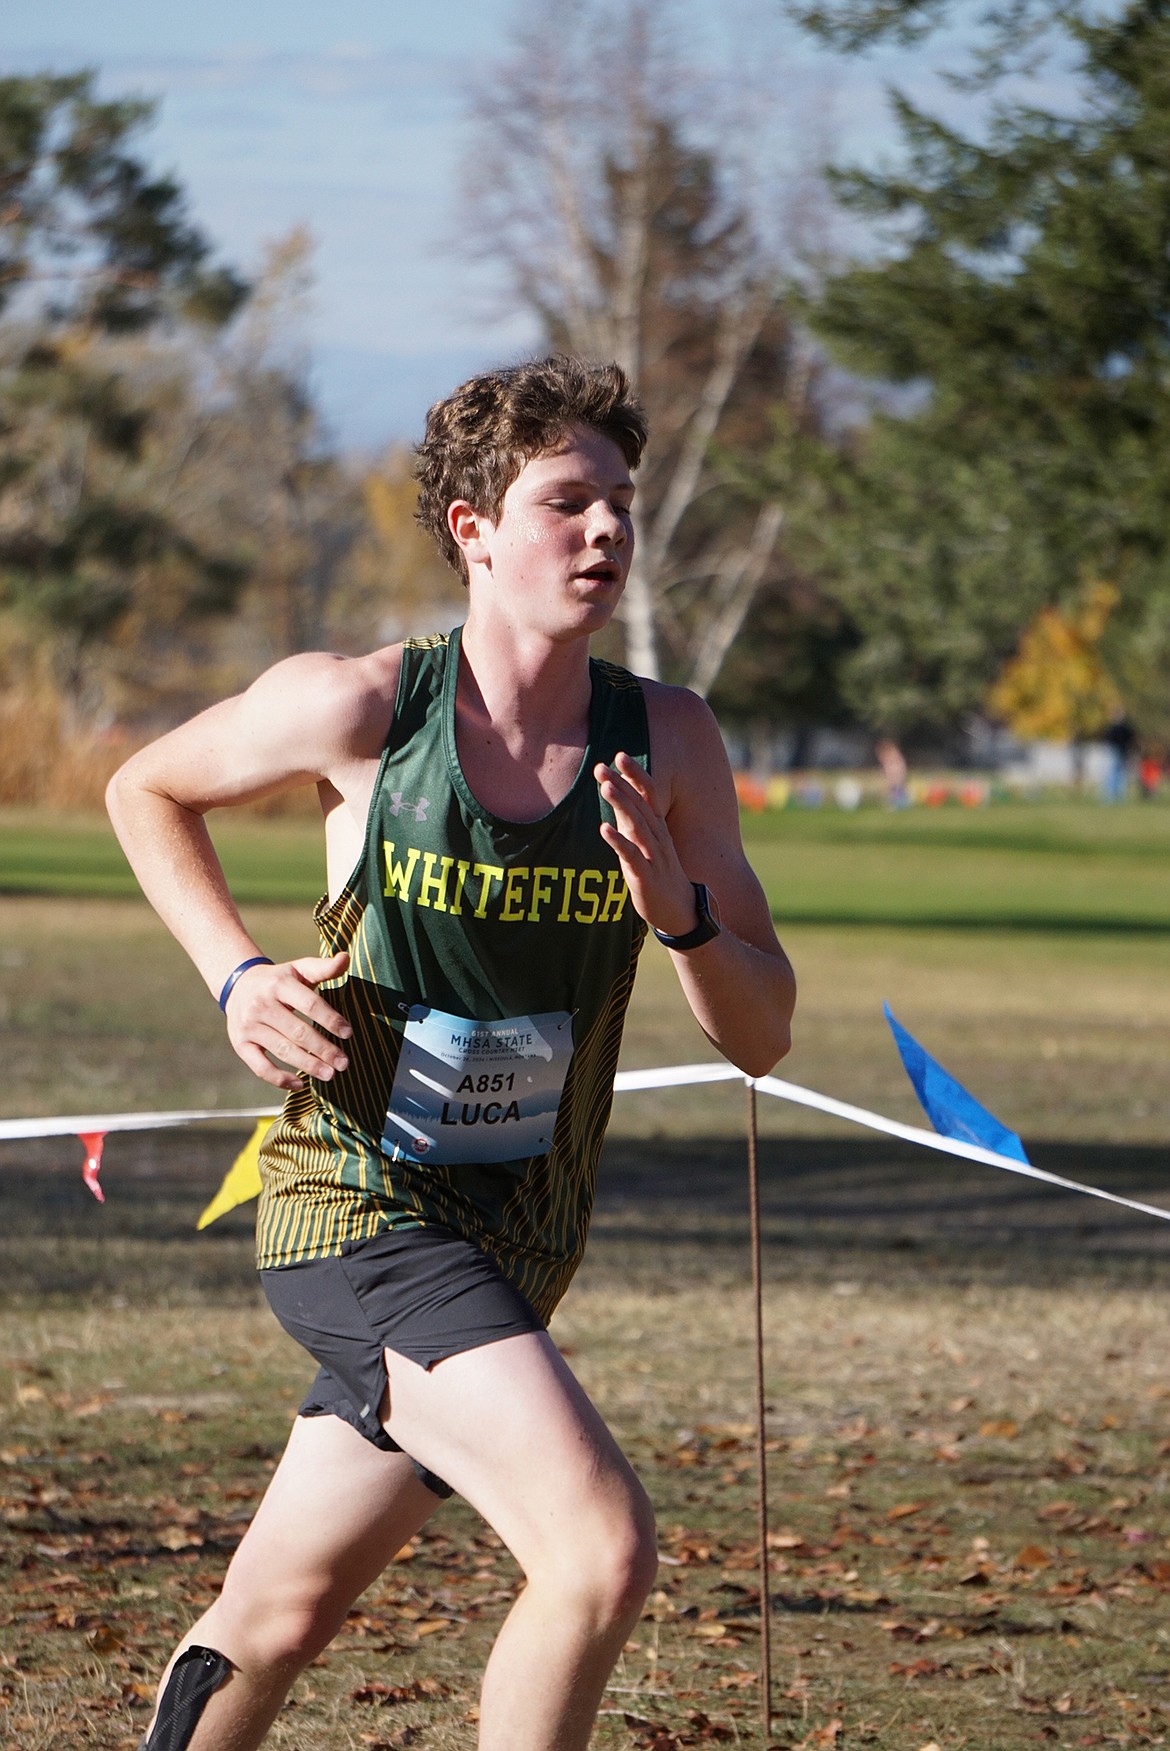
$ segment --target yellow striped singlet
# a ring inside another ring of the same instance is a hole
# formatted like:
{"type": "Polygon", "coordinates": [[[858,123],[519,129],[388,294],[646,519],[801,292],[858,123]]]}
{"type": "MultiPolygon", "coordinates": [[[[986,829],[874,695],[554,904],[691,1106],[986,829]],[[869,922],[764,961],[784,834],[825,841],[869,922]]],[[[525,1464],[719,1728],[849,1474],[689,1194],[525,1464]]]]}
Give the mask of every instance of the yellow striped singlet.
{"type": "Polygon", "coordinates": [[[598,834],[604,810],[591,769],[623,750],[649,767],[648,728],[642,687],[627,671],[594,659],[588,746],[572,789],[544,818],[522,824],[491,816],[475,801],[461,772],[455,742],[455,699],[460,647],[458,631],[406,644],[393,722],[377,776],[361,859],[340,895],[316,908],[323,953],[349,952],[348,976],[323,990],[353,1026],[348,1071],[291,1094],[262,1151],[257,1262],[265,1268],[337,1253],[344,1244],[388,1228],[440,1225],[484,1248],[547,1320],[574,1273],[583,1251],[624,1020],[645,927],[633,910],[617,859],[598,834]]]}

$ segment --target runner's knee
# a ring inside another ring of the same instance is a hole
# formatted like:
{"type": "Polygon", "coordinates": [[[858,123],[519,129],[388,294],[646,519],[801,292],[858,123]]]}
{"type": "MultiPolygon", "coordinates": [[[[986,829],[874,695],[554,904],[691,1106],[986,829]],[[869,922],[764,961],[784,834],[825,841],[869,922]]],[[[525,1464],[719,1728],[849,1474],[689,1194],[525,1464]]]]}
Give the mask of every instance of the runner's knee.
{"type": "Polygon", "coordinates": [[[626,1512],[581,1519],[579,1536],[573,1549],[554,1552],[551,1572],[558,1590],[575,1592],[587,1614],[601,1623],[618,1623],[637,1615],[654,1582],[658,1567],[657,1544],[653,1512],[648,1499],[639,1491],[626,1512]]]}
{"type": "Polygon", "coordinates": [[[615,1615],[621,1615],[628,1611],[639,1611],[656,1580],[658,1568],[657,1538],[653,1511],[648,1499],[643,1495],[635,1505],[611,1553],[609,1573],[615,1615]]]}
{"type": "Polygon", "coordinates": [[[340,1597],[324,1576],[316,1585],[301,1579],[297,1584],[258,1591],[227,1586],[215,1609],[216,1628],[223,1645],[229,1648],[234,1662],[242,1668],[294,1674],[326,1647],[344,1622],[349,1601],[340,1597]]]}

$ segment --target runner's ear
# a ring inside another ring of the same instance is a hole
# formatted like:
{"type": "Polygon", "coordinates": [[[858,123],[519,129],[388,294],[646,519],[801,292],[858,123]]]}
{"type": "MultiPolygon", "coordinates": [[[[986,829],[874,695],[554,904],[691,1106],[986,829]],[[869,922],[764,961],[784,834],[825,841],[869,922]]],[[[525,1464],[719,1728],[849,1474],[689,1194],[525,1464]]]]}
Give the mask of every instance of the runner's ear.
{"type": "Polygon", "coordinates": [[[141,1743],[139,1751],[184,1751],[190,1744],[210,1697],[228,1677],[233,1668],[225,1656],[210,1648],[190,1646],[180,1655],[172,1668],[161,1696],[153,1727],[141,1743]]]}
{"type": "Polygon", "coordinates": [[[489,550],[485,537],[493,527],[491,520],[485,517],[466,500],[457,500],[447,507],[447,520],[449,529],[466,562],[483,563],[489,558],[489,550]]]}

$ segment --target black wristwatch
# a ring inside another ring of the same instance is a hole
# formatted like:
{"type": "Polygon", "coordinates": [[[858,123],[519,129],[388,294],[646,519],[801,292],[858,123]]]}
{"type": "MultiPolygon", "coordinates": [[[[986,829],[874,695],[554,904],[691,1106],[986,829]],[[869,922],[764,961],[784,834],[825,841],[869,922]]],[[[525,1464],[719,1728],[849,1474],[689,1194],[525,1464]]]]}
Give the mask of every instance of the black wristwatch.
{"type": "Polygon", "coordinates": [[[654,927],[653,933],[664,946],[675,951],[685,951],[693,949],[711,940],[720,934],[721,926],[719,921],[717,903],[705,884],[696,882],[693,886],[698,916],[696,926],[682,935],[671,935],[654,927]]]}

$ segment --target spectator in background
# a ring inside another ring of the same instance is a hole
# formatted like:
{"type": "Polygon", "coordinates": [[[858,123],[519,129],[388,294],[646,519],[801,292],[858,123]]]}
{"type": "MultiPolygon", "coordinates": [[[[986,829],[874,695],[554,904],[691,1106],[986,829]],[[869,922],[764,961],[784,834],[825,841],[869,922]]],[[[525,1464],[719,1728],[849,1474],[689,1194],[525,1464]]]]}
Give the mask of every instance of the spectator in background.
{"type": "Polygon", "coordinates": [[[1135,729],[1120,706],[1114,713],[1102,737],[1109,751],[1109,759],[1102,787],[1103,800],[1112,803],[1124,801],[1127,796],[1130,760],[1137,740],[1135,729]]]}
{"type": "Polygon", "coordinates": [[[1138,767],[1138,783],[1140,796],[1144,800],[1150,800],[1155,796],[1161,787],[1165,770],[1166,759],[1164,750],[1160,748],[1147,748],[1142,752],[1138,767]]]}
{"type": "Polygon", "coordinates": [[[909,804],[909,795],[907,786],[908,768],[906,760],[901,750],[892,738],[885,737],[878,740],[875,747],[875,756],[883,774],[886,806],[892,808],[906,808],[909,804]]]}

